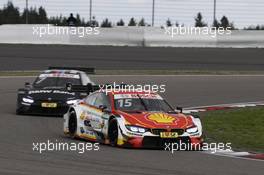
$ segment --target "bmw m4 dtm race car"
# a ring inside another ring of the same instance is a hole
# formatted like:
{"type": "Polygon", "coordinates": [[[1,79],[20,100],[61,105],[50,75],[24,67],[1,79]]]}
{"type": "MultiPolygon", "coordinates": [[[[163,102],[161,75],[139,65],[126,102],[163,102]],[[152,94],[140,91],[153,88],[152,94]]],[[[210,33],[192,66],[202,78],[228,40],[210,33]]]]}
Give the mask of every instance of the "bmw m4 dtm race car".
{"type": "Polygon", "coordinates": [[[25,83],[25,87],[18,90],[16,114],[33,114],[56,115],[62,115],[67,112],[69,105],[73,104],[79,99],[81,99],[88,95],[87,93],[73,92],[68,92],[65,88],[67,83],[70,83],[78,85],[86,85],[89,83],[93,83],[88,76],[87,73],[95,73],[93,68],[55,67],[50,67],[49,70],[46,70],[39,75],[35,80],[32,85],[29,83],[25,83]]]}
{"type": "MultiPolygon", "coordinates": [[[[202,144],[202,126],[199,117],[189,115],[185,115],[179,111],[175,110],[157,93],[130,91],[121,92],[98,90],[94,89],[91,87],[83,88],[92,93],[85,98],[70,106],[69,110],[64,116],[64,133],[73,138],[80,138],[105,144],[109,144],[113,146],[140,148],[163,148],[165,143],[178,143],[180,142],[188,144],[202,144]]],[[[74,87],[68,88],[70,92],[74,91],[74,87]]]]}

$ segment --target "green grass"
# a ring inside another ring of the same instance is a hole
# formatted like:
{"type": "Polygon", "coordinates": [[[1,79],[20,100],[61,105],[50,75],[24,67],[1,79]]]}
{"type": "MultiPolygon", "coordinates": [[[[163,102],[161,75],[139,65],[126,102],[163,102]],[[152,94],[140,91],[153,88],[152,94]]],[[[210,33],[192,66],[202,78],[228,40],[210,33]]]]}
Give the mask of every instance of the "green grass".
{"type": "Polygon", "coordinates": [[[264,152],[264,107],[251,107],[249,108],[245,108],[225,110],[205,112],[200,114],[202,120],[205,136],[207,142],[223,142],[225,143],[230,142],[233,149],[251,151],[264,152]]]}

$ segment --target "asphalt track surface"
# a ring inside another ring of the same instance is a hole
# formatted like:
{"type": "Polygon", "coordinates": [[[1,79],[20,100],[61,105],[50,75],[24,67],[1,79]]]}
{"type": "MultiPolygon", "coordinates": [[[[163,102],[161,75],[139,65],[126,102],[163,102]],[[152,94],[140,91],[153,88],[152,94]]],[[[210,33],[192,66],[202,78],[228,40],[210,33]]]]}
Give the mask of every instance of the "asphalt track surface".
{"type": "Polygon", "coordinates": [[[44,45],[10,45],[0,44],[0,70],[41,70],[45,69],[49,66],[79,66],[94,67],[98,69],[119,69],[124,70],[128,69],[133,70],[159,69],[166,70],[211,70],[252,71],[264,71],[264,61],[263,57],[264,53],[264,49],[249,49],[245,48],[241,49],[221,48],[155,48],[133,47],[129,47],[77,46],[44,45]]]}
{"type": "MultiPolygon", "coordinates": [[[[62,130],[63,119],[61,118],[34,116],[15,116],[15,110],[16,90],[23,85],[25,81],[31,81],[33,78],[0,78],[0,111],[1,120],[0,125],[0,175],[55,175],[59,174],[68,175],[83,175],[94,174],[98,175],[102,174],[123,175],[131,174],[155,175],[159,174],[164,175],[213,175],[259,175],[264,174],[264,162],[227,157],[216,156],[199,152],[176,152],[173,154],[167,151],[157,150],[145,150],[125,149],[115,148],[105,145],[100,145],[100,151],[86,151],[83,155],[73,151],[59,151],[45,152],[41,154],[32,150],[32,143],[52,141],[68,142],[66,143],[74,142],[78,143],[83,141],[74,141],[64,136],[62,130]]],[[[193,106],[237,102],[254,101],[263,100],[264,76],[142,76],[138,77],[134,76],[97,76],[92,78],[99,83],[113,82],[114,81],[130,83],[154,84],[166,84],[167,90],[163,95],[174,105],[193,106]]]]}

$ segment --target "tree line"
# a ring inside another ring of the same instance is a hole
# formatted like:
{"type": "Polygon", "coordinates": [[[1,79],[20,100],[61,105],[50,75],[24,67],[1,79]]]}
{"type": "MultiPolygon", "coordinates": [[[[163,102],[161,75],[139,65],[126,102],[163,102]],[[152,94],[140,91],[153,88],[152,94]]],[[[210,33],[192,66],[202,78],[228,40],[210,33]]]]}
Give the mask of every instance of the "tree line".
{"type": "MultiPolygon", "coordinates": [[[[221,27],[225,28],[225,29],[229,27],[229,28],[233,30],[235,29],[234,24],[235,23],[229,22],[229,19],[225,16],[223,16],[220,21],[220,22],[217,20],[215,20],[213,24],[212,25],[212,26],[217,28],[221,27]]],[[[203,21],[203,17],[200,11],[195,18],[195,22],[194,26],[197,27],[208,27],[208,24],[207,23],[203,21]]],[[[174,24],[172,23],[170,19],[169,18],[166,22],[166,26],[168,27],[173,26],[184,26],[184,24],[181,24],[181,25],[177,22],[174,24]]]]}
{"type": "MultiPolygon", "coordinates": [[[[52,24],[60,26],[66,26],[68,25],[67,21],[68,17],[62,16],[63,15],[48,18],[46,10],[42,7],[36,8],[24,9],[21,15],[17,6],[16,8],[11,1],[7,1],[9,2],[0,10],[0,24],[26,24],[26,15],[28,15],[28,24],[52,24]]],[[[142,18],[138,21],[132,17],[127,24],[121,19],[116,23],[112,22],[106,17],[99,25],[99,23],[94,16],[91,21],[87,21],[83,18],[81,18],[79,14],[76,14],[76,26],[99,26],[103,27],[124,26],[151,26],[144,20],[146,19],[142,18]]],[[[230,22],[226,16],[224,16],[219,21],[215,20],[212,26],[217,28],[219,27],[235,29],[234,23],[230,22]]],[[[203,15],[199,12],[195,18],[195,24],[194,22],[195,27],[206,27],[210,25],[203,21],[203,15]]],[[[180,24],[177,22],[173,23],[169,18],[166,22],[166,27],[175,26],[184,26],[184,24],[180,24]]],[[[258,26],[251,26],[243,29],[248,30],[264,30],[264,26],[256,25],[258,26]]]]}
{"type": "MultiPolygon", "coordinates": [[[[26,22],[26,14],[28,17],[28,24],[52,24],[60,26],[66,26],[68,25],[67,21],[68,17],[62,16],[63,15],[48,18],[46,11],[42,6],[37,9],[37,8],[24,9],[21,15],[17,6],[16,8],[11,1],[7,1],[9,2],[2,8],[4,9],[0,9],[0,25],[3,24],[25,24],[26,22]]],[[[107,27],[111,27],[114,25],[108,18],[104,19],[100,25],[98,21],[93,16],[92,21],[87,21],[86,22],[84,18],[81,18],[79,14],[76,14],[76,26],[96,26],[107,27]]],[[[147,25],[145,21],[143,17],[138,24],[135,19],[131,17],[130,23],[129,21],[128,26],[147,26],[147,25]]],[[[122,19],[115,24],[118,26],[123,26],[126,24],[125,23],[122,19]]]]}

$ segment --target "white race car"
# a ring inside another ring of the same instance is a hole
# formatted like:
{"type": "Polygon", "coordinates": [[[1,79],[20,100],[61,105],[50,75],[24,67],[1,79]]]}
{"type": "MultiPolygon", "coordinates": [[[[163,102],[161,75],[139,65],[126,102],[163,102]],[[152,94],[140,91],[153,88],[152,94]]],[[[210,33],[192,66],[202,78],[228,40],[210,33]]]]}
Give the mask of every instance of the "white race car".
{"type": "Polygon", "coordinates": [[[156,93],[130,91],[122,92],[107,92],[99,90],[92,93],[82,100],[71,106],[68,111],[64,116],[64,133],[73,138],[80,138],[101,143],[108,144],[114,146],[118,146],[138,148],[144,147],[149,148],[162,148],[166,142],[176,143],[182,142],[183,143],[195,145],[201,145],[203,140],[202,137],[202,126],[199,118],[191,115],[186,115],[172,108],[161,96],[156,93]]]}

